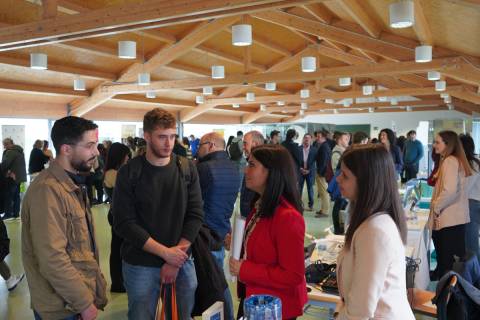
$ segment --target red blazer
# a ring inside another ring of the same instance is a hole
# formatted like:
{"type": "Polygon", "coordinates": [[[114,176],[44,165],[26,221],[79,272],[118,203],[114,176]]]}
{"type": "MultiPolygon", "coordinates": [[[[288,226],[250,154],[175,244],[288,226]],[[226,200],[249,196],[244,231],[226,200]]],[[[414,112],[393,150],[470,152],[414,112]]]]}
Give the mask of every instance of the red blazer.
{"type": "MultiPolygon", "coordinates": [[[[238,280],[245,284],[246,290],[246,297],[256,294],[266,294],[279,297],[282,302],[282,319],[288,319],[303,315],[303,308],[307,300],[305,273],[304,252],[305,223],[301,214],[285,200],[282,198],[280,204],[271,218],[263,218],[258,221],[248,241],[247,252],[247,260],[242,263],[238,280]]],[[[255,208],[248,217],[247,222],[252,218],[255,208]]]]}

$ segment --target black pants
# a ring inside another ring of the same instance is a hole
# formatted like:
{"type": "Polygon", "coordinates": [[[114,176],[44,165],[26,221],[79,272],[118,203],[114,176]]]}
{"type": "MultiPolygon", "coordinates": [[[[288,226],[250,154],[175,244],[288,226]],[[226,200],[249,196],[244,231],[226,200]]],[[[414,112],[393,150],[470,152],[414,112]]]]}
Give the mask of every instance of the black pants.
{"type": "Polygon", "coordinates": [[[418,164],[405,164],[404,169],[404,182],[406,182],[412,179],[416,179],[417,178],[418,168],[418,164]]]}
{"type": "Polygon", "coordinates": [[[3,196],[4,208],[5,214],[4,219],[9,218],[14,218],[19,217],[20,207],[20,183],[18,183],[14,180],[10,178],[7,178],[4,192],[3,196]]]}
{"type": "Polygon", "coordinates": [[[111,230],[112,234],[111,242],[110,263],[110,274],[112,283],[111,288],[114,291],[124,291],[123,279],[122,270],[122,264],[121,251],[120,253],[122,242],[123,244],[123,238],[119,237],[112,228],[111,230]]]}
{"type": "Polygon", "coordinates": [[[92,181],[96,190],[97,200],[98,203],[103,203],[104,192],[103,181],[102,179],[96,179],[92,181]]]}
{"type": "Polygon", "coordinates": [[[342,198],[338,198],[340,199],[335,200],[333,209],[332,210],[332,217],[334,230],[334,234],[339,235],[344,234],[344,228],[340,223],[340,211],[345,209],[347,205],[347,201],[342,198]]]}
{"type": "Polygon", "coordinates": [[[437,256],[437,275],[439,279],[446,273],[451,270],[454,262],[454,255],[463,258],[465,254],[465,224],[444,228],[440,230],[433,230],[432,235],[432,240],[433,240],[437,256]]]}

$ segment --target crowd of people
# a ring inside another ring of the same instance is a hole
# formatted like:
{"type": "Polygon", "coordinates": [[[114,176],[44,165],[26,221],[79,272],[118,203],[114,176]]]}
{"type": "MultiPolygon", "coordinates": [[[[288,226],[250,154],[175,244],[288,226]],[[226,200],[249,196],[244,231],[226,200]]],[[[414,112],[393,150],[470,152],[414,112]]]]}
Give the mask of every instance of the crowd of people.
{"type": "MultiPolygon", "coordinates": [[[[21,205],[22,235],[22,257],[35,319],[94,319],[107,303],[107,284],[99,266],[99,251],[91,205],[109,202],[108,220],[111,226],[110,275],[110,291],[128,294],[128,319],[154,319],[159,297],[169,311],[171,294],[175,294],[179,319],[190,319],[192,315],[198,315],[216,301],[224,301],[224,316],[229,320],[242,317],[244,299],[255,294],[269,294],[281,298],[283,319],[292,319],[301,316],[307,299],[304,253],[305,225],[303,213],[314,210],[315,202],[319,202],[314,217],[325,218],[331,214],[334,234],[345,234],[345,245],[338,259],[337,274],[341,301],[337,319],[414,319],[406,296],[404,248],[407,234],[406,221],[398,189],[398,180],[408,181],[417,177],[424,149],[413,130],[398,142],[392,129],[381,129],[377,139],[371,139],[365,132],[329,132],[325,129],[303,135],[301,144],[297,144],[298,134],[294,129],[287,130],[283,142],[279,130],[273,130],[267,138],[259,131],[239,132],[226,141],[217,131],[199,137],[178,137],[175,118],[169,113],[159,108],[146,112],[143,122],[144,138],[129,138],[123,143],[106,141],[98,144],[98,126],[90,120],[71,116],[56,120],[50,136],[57,155],[54,159],[46,141],[37,140],[31,154],[28,169],[32,178],[21,205]],[[237,293],[240,303],[236,317],[232,297],[224,275],[225,252],[230,250],[232,234],[231,218],[239,195],[239,213],[247,219],[240,258],[228,260],[228,271],[237,278],[237,293]],[[348,219],[341,219],[341,210],[348,210],[348,219]],[[302,194],[306,183],[307,201],[303,203],[302,194]]],[[[473,138],[443,130],[435,137],[434,150],[437,161],[429,181],[434,187],[429,225],[432,230],[438,263],[434,276],[438,278],[452,268],[454,254],[461,257],[469,250],[480,256],[478,236],[480,217],[480,162],[474,153],[473,138]]],[[[6,218],[20,216],[20,183],[27,181],[23,149],[5,138],[1,170],[7,181],[3,198],[6,218]]],[[[12,290],[24,276],[12,275],[3,260],[0,264],[0,273],[12,290]]],[[[1,241],[0,259],[4,259],[8,251],[1,241]]],[[[8,238],[2,221],[0,241],[8,238]]]]}

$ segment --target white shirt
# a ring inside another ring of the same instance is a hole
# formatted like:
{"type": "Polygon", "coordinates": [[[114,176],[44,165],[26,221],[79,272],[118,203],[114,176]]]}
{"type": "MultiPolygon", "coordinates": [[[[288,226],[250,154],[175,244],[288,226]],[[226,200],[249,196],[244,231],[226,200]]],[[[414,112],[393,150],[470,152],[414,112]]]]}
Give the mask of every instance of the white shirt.
{"type": "Polygon", "coordinates": [[[339,292],[343,302],[340,306],[339,313],[337,320],[368,320],[372,319],[405,320],[411,320],[415,319],[408,302],[406,288],[406,272],[405,249],[398,230],[393,220],[388,214],[379,213],[365,220],[356,230],[353,237],[350,249],[343,249],[338,258],[337,276],[339,292]]]}
{"type": "Polygon", "coordinates": [[[477,163],[475,161],[473,164],[472,176],[467,177],[467,186],[468,198],[471,199],[475,200],[480,201],[480,169],[477,163]]]}
{"type": "Polygon", "coordinates": [[[310,146],[306,147],[303,144],[303,154],[304,164],[304,168],[307,169],[308,156],[309,154],[310,146]]]}

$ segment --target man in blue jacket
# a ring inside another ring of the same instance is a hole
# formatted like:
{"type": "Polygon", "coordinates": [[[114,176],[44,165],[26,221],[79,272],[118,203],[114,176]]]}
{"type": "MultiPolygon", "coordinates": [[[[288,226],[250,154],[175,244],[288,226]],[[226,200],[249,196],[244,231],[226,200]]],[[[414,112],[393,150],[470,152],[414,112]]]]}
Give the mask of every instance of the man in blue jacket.
{"type": "Polygon", "coordinates": [[[422,158],[424,154],[423,147],[422,143],[418,140],[416,140],[416,133],[414,130],[410,130],[407,134],[407,141],[405,142],[404,159],[405,181],[412,179],[417,179],[417,174],[419,170],[419,163],[422,158]]]}
{"type": "MultiPolygon", "coordinates": [[[[197,166],[204,205],[204,216],[205,222],[209,228],[218,234],[221,239],[225,239],[226,235],[231,231],[230,219],[232,215],[240,184],[240,176],[237,165],[230,159],[225,149],[225,142],[222,136],[215,132],[204,134],[200,141],[198,151],[199,162],[197,166]]],[[[233,304],[231,295],[228,288],[225,290],[225,318],[230,320],[233,319],[233,304]]],[[[223,245],[219,251],[211,251],[219,267],[223,270],[223,265],[225,253],[225,249],[223,245]]]]}
{"type": "Polygon", "coordinates": [[[303,187],[306,181],[307,186],[308,196],[308,207],[310,211],[312,211],[314,202],[313,191],[313,186],[315,181],[316,169],[316,161],[317,149],[312,146],[312,137],[310,133],[306,133],[303,138],[303,142],[299,149],[301,165],[299,169],[300,173],[299,180],[299,186],[300,194],[304,193],[303,192],[303,187]]]}

